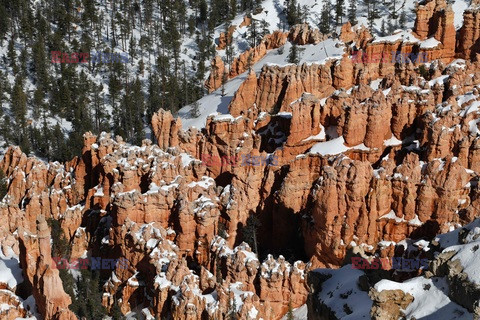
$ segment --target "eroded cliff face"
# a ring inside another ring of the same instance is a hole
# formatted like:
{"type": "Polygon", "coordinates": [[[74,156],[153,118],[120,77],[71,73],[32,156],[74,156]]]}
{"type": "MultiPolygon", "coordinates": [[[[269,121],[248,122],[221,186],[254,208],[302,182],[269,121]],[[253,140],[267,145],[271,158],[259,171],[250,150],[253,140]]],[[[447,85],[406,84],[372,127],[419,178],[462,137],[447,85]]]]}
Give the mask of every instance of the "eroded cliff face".
{"type": "MultiPolygon", "coordinates": [[[[162,109],[153,116],[152,125],[156,143],[146,140],[139,146],[132,146],[107,134],[85,134],[82,155],[65,164],[46,163],[24,154],[16,147],[9,148],[0,164],[8,179],[8,193],[0,207],[3,224],[0,228],[2,251],[11,248],[18,256],[39,310],[48,319],[74,319],[67,307],[72,301],[63,290],[58,271],[51,268],[50,230],[44,220],[51,218],[58,220],[71,246],[71,258],[82,257],[88,252],[95,256],[128,259],[128,268],[117,268],[106,276],[102,303],[110,309],[116,300],[124,314],[136,308],[156,316],[172,315],[174,319],[226,318],[235,300],[237,314],[243,319],[278,319],[287,312],[289,301],[294,308],[306,302],[308,291],[305,274],[317,267],[338,268],[352,251],[391,257],[394,245],[407,238],[429,238],[473,221],[480,207],[477,182],[479,169],[479,115],[480,62],[453,60],[456,51],[468,49],[467,58],[476,53],[473,8],[464,15],[466,23],[459,34],[463,44],[456,47],[451,8],[439,0],[419,6],[414,33],[402,32],[387,38],[373,38],[365,28],[352,29],[348,23],[341,29],[345,54],[341,58],[300,65],[265,65],[258,76],[252,71],[238,90],[229,106],[231,115],[208,116],[204,129],[182,129],[181,121],[162,109]],[[430,59],[438,59],[422,72],[420,62],[354,61],[349,56],[360,50],[370,57],[392,52],[425,54],[430,59]],[[250,216],[258,218],[258,256],[245,242],[245,227],[250,216]],[[245,162],[247,155],[258,159],[259,163],[245,162]]],[[[298,25],[288,33],[277,32],[266,37],[259,46],[240,55],[228,71],[230,79],[244,72],[269,50],[283,45],[288,39],[300,45],[318,43],[326,38],[307,25],[298,25]]],[[[408,296],[396,293],[390,298],[372,293],[377,304],[376,315],[381,318],[385,309],[393,316],[410,301],[408,296]]],[[[220,58],[216,58],[208,84],[210,91],[219,88],[218,77],[227,72],[220,58]]]]}

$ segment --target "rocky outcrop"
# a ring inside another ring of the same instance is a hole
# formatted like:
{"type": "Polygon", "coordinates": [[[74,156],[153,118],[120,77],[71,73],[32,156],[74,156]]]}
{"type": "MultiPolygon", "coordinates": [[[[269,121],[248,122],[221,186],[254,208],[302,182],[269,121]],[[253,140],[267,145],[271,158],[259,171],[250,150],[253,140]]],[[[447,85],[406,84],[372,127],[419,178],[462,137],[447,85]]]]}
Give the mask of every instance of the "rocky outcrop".
{"type": "Polygon", "coordinates": [[[307,23],[303,24],[298,24],[292,27],[288,36],[288,40],[299,45],[316,44],[326,39],[326,35],[321,34],[321,33],[318,29],[310,27],[307,23]]]}
{"type": "Polygon", "coordinates": [[[408,306],[414,300],[413,296],[400,290],[385,290],[378,292],[373,289],[370,293],[370,297],[375,302],[371,310],[371,315],[372,319],[379,320],[381,319],[392,320],[398,319],[404,316],[403,310],[405,310],[408,306]]]}
{"type": "Polygon", "coordinates": [[[64,292],[62,282],[59,276],[59,271],[51,267],[52,261],[51,257],[50,232],[44,217],[40,215],[37,221],[37,230],[36,234],[29,234],[27,231],[24,235],[24,230],[20,229],[19,233],[21,257],[21,264],[28,280],[31,284],[33,289],[33,295],[40,313],[47,319],[72,320],[77,319],[73,312],[67,308],[71,303],[71,298],[64,292]]]}
{"type": "Polygon", "coordinates": [[[14,294],[10,291],[1,289],[0,292],[0,301],[2,308],[0,311],[0,318],[7,320],[14,320],[20,318],[25,318],[28,312],[23,306],[19,298],[14,294]]]}
{"type": "Polygon", "coordinates": [[[454,25],[454,13],[452,7],[444,0],[431,0],[417,5],[416,12],[417,13],[414,30],[414,33],[422,40],[426,39],[433,36],[434,38],[442,43],[442,58],[447,60],[453,58],[455,54],[456,36],[456,31],[454,25]]]}
{"type": "Polygon", "coordinates": [[[224,73],[226,73],[224,62],[220,56],[217,56],[212,60],[211,65],[211,73],[210,73],[208,78],[205,83],[205,86],[209,93],[213,92],[214,91],[219,88],[224,80],[224,73]]]}
{"type": "Polygon", "coordinates": [[[256,99],[257,77],[255,72],[251,71],[248,75],[246,80],[241,84],[240,88],[236,92],[234,96],[233,101],[229,106],[229,112],[232,116],[236,117],[243,114],[247,115],[247,110],[251,108],[254,104],[256,99]]]}
{"type": "Polygon", "coordinates": [[[280,31],[276,31],[276,32],[266,35],[262,40],[258,46],[249,49],[239,55],[238,57],[234,59],[231,65],[228,77],[233,78],[248,70],[250,66],[254,64],[264,57],[268,50],[274,49],[284,45],[287,39],[288,34],[280,31]]]}
{"type": "Polygon", "coordinates": [[[432,33],[432,29],[438,27],[438,20],[443,11],[447,8],[447,4],[445,0],[431,0],[421,4],[418,4],[416,8],[416,18],[415,23],[414,30],[420,39],[425,39],[429,37],[432,33]]]}
{"type": "Polygon", "coordinates": [[[479,42],[480,36],[480,11],[478,5],[474,5],[464,11],[463,18],[463,24],[459,31],[459,35],[457,41],[457,47],[456,51],[459,58],[468,59],[474,58],[476,53],[480,52],[480,46],[479,42]]]}
{"type": "Polygon", "coordinates": [[[179,132],[182,126],[180,118],[174,118],[170,112],[163,109],[156,113],[152,117],[152,126],[157,143],[161,148],[165,149],[171,146],[178,145],[179,142],[178,137],[179,132]]]}
{"type": "Polygon", "coordinates": [[[236,25],[231,25],[226,32],[221,32],[219,36],[217,50],[221,50],[225,49],[227,45],[231,43],[233,34],[236,29],[236,25]]]}
{"type": "Polygon", "coordinates": [[[245,26],[249,26],[251,23],[251,18],[247,17],[249,16],[244,16],[243,20],[239,27],[241,28],[245,26]]]}
{"type": "Polygon", "coordinates": [[[433,247],[441,251],[430,264],[429,271],[425,272],[427,277],[445,277],[449,286],[448,296],[453,301],[464,307],[470,312],[479,314],[477,308],[480,297],[480,286],[476,278],[471,272],[469,264],[477,264],[479,257],[477,253],[479,235],[477,227],[478,219],[470,225],[465,227],[459,232],[456,240],[459,242],[457,246],[442,248],[437,239],[432,242],[433,247]],[[469,261],[466,260],[467,254],[469,261]]]}

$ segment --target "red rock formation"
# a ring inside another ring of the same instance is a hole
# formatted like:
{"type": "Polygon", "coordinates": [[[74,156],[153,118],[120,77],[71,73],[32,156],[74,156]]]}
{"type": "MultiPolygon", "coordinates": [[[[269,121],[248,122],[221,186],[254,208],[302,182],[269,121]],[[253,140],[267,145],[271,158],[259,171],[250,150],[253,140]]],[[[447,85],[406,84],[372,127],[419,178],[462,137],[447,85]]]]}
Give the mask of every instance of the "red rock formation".
{"type": "Polygon", "coordinates": [[[216,56],[212,61],[211,64],[211,68],[212,72],[210,73],[205,85],[205,86],[210,94],[212,92],[221,86],[224,77],[224,73],[226,72],[224,63],[220,56],[216,56]]]}
{"type": "Polygon", "coordinates": [[[232,37],[233,33],[236,29],[236,25],[231,25],[228,29],[226,33],[221,31],[218,42],[217,50],[221,50],[225,49],[228,44],[232,41],[232,37]]]}
{"type": "Polygon", "coordinates": [[[21,248],[21,263],[28,280],[32,285],[33,289],[33,295],[40,313],[47,319],[72,320],[77,319],[73,312],[67,308],[71,303],[71,298],[64,292],[62,283],[60,279],[58,270],[51,267],[52,265],[50,239],[50,232],[44,217],[40,215],[37,221],[37,234],[30,234],[22,229],[19,232],[19,236],[21,248]]]}
{"type": "Polygon", "coordinates": [[[169,111],[164,111],[163,109],[156,113],[152,117],[152,125],[154,132],[155,137],[160,148],[165,149],[169,147],[169,146],[178,145],[178,133],[182,126],[180,118],[175,119],[169,111]]]}
{"type": "Polygon", "coordinates": [[[243,20],[239,27],[241,28],[245,26],[249,26],[251,23],[251,18],[247,17],[249,16],[244,16],[243,20]]]}
{"type": "Polygon", "coordinates": [[[246,80],[242,83],[239,89],[235,94],[233,101],[229,106],[229,112],[232,116],[236,117],[242,114],[246,114],[248,109],[254,105],[256,99],[257,79],[255,72],[251,71],[248,76],[246,80]]]}
{"type": "Polygon", "coordinates": [[[471,53],[476,53],[480,51],[479,43],[480,35],[480,10],[476,7],[470,7],[464,11],[463,18],[463,24],[459,31],[459,37],[457,40],[457,49],[456,47],[457,56],[464,59],[473,58],[471,53]]]}
{"type": "MultiPolygon", "coordinates": [[[[432,236],[453,226],[473,221],[480,207],[479,187],[469,182],[479,171],[478,89],[480,82],[480,63],[432,64],[431,72],[421,77],[414,64],[354,63],[345,55],[340,60],[308,65],[265,66],[258,77],[251,73],[230,104],[231,115],[209,116],[204,130],[182,131],[180,120],[162,110],[153,116],[152,125],[158,146],[147,140],[138,148],[106,134],[97,137],[89,133],[85,134],[82,155],[63,165],[58,163],[47,164],[23,154],[18,147],[9,147],[0,165],[9,178],[8,193],[0,208],[4,224],[0,229],[2,250],[10,246],[20,255],[25,277],[32,285],[36,302],[44,318],[73,319],[68,307],[70,300],[63,290],[56,270],[50,269],[50,234],[44,218],[58,219],[65,234],[72,245],[72,257],[107,251],[110,258],[127,258],[128,268],[117,267],[104,288],[103,304],[109,309],[117,300],[124,314],[143,303],[155,317],[170,314],[179,319],[200,319],[205,316],[222,318],[234,298],[242,303],[236,311],[240,318],[256,313],[256,318],[278,319],[286,312],[290,299],[294,307],[304,304],[307,293],[304,277],[305,271],[314,266],[340,267],[349,249],[391,257],[393,249],[377,245],[383,240],[397,243],[408,237],[432,236]],[[308,267],[299,261],[291,265],[282,257],[261,262],[243,240],[243,228],[252,214],[263,222],[258,235],[263,250],[304,249],[311,263],[308,267]],[[273,166],[227,163],[207,166],[204,156],[277,156],[279,162],[273,166]],[[89,237],[106,224],[101,245],[93,243],[89,237]],[[346,142],[332,146],[332,140],[338,136],[346,142]],[[336,146],[344,149],[343,154],[335,151],[336,146]]],[[[451,59],[454,40],[451,10],[439,0],[420,6],[415,32],[422,39],[434,36],[442,44],[428,50],[430,57],[451,59]]],[[[417,44],[398,41],[373,41],[365,28],[353,32],[348,25],[341,30],[344,41],[353,41],[368,55],[397,50],[406,53],[418,50],[417,44]]],[[[254,51],[257,60],[269,50],[285,44],[287,34],[279,32],[266,37],[258,47],[240,56],[230,70],[230,77],[245,71],[248,55],[254,51]]],[[[317,43],[319,33],[301,24],[292,30],[289,37],[299,43],[317,43]]],[[[463,39],[476,39],[474,24],[460,32],[463,39]]],[[[210,89],[219,84],[210,80],[210,89]]]]}
{"type": "Polygon", "coordinates": [[[326,39],[326,35],[321,34],[321,33],[318,29],[310,27],[308,24],[298,24],[293,26],[288,36],[288,40],[299,45],[312,44],[316,44],[326,39]]]}
{"type": "MultiPolygon", "coordinates": [[[[229,67],[229,70],[227,75],[227,79],[233,78],[248,70],[250,66],[254,64],[264,57],[268,50],[276,49],[284,45],[286,42],[288,34],[280,31],[276,31],[271,34],[265,35],[259,45],[254,48],[251,48],[242,53],[237,57],[233,61],[229,67]]],[[[217,89],[221,86],[223,74],[225,69],[223,62],[220,57],[216,57],[212,62],[212,71],[209,75],[205,85],[207,89],[211,92],[217,89]]]]}

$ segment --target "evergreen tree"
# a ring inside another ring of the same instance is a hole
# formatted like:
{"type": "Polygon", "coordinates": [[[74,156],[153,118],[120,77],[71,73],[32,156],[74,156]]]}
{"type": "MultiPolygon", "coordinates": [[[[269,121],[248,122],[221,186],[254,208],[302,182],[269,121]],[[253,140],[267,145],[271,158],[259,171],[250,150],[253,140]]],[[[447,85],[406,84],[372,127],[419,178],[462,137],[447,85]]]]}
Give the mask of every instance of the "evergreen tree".
{"type": "Polygon", "coordinates": [[[300,21],[304,23],[308,23],[309,18],[310,14],[310,13],[309,9],[307,5],[302,6],[301,15],[300,21]]]}
{"type": "Polygon", "coordinates": [[[237,14],[237,0],[230,0],[229,9],[230,9],[229,14],[229,20],[233,20],[237,14]]]}
{"type": "Polygon", "coordinates": [[[382,21],[380,33],[381,36],[385,36],[386,34],[386,28],[385,21],[383,18],[382,21]]]}
{"type": "Polygon", "coordinates": [[[8,51],[7,53],[10,67],[12,68],[14,74],[17,74],[18,72],[18,68],[16,64],[16,53],[14,43],[15,45],[13,34],[9,41],[8,46],[8,51]]]}
{"type": "Polygon", "coordinates": [[[226,57],[226,61],[228,65],[232,65],[231,64],[235,55],[235,49],[234,49],[232,36],[229,36],[228,29],[230,28],[230,24],[226,29],[226,33],[227,35],[226,42],[227,40],[225,51],[226,57]]]}
{"type": "Polygon", "coordinates": [[[320,28],[319,26],[320,31],[324,34],[328,34],[330,32],[331,20],[331,15],[330,13],[331,9],[331,5],[329,1],[330,0],[327,0],[324,4],[324,5],[321,11],[321,15],[320,28]]]}
{"type": "Polygon", "coordinates": [[[299,55],[299,50],[296,44],[294,42],[290,48],[288,58],[288,63],[299,64],[300,60],[299,55]]]}
{"type": "Polygon", "coordinates": [[[357,24],[356,16],[357,16],[356,0],[350,0],[349,5],[348,15],[348,19],[352,26],[357,24]]]}
{"type": "Polygon", "coordinates": [[[288,24],[292,26],[299,23],[299,16],[297,0],[286,0],[288,1],[287,6],[287,20],[288,24]]]}
{"type": "Polygon", "coordinates": [[[260,34],[258,29],[257,22],[256,20],[252,18],[251,23],[249,26],[249,30],[250,46],[253,48],[257,46],[259,41],[259,38],[260,34]]]}
{"type": "Polygon", "coordinates": [[[254,252],[258,254],[258,246],[257,235],[258,229],[261,225],[260,221],[259,220],[255,215],[251,215],[247,220],[245,225],[242,230],[244,241],[246,242],[253,248],[254,252]]]}
{"type": "Polygon", "coordinates": [[[290,298],[288,305],[288,311],[286,315],[286,319],[289,320],[295,320],[295,318],[293,314],[293,309],[291,301],[291,300],[290,298]]]}
{"type": "Polygon", "coordinates": [[[396,21],[399,17],[398,11],[400,7],[400,5],[396,2],[399,0],[390,0],[387,6],[389,13],[388,18],[390,22],[393,26],[396,26],[396,21]]]}
{"type": "Polygon", "coordinates": [[[69,243],[61,227],[60,221],[50,217],[47,221],[48,226],[49,226],[51,231],[52,247],[52,252],[51,250],[52,257],[56,257],[67,258],[70,256],[71,250],[69,243]]]}
{"type": "Polygon", "coordinates": [[[335,16],[336,26],[338,26],[342,24],[343,23],[344,11],[344,0],[336,0],[335,9],[335,16]]]}
{"type": "Polygon", "coordinates": [[[406,27],[406,14],[404,10],[402,10],[402,11],[399,18],[399,24],[400,28],[405,29],[406,27]]]}
{"type": "Polygon", "coordinates": [[[264,19],[263,18],[260,24],[261,30],[260,34],[260,38],[262,38],[266,35],[270,33],[269,28],[270,24],[264,19]]]}
{"type": "Polygon", "coordinates": [[[200,0],[199,5],[199,18],[201,23],[205,23],[207,20],[208,10],[208,6],[206,0],[200,0]]]}
{"type": "Polygon", "coordinates": [[[374,24],[374,20],[380,18],[380,17],[377,6],[377,2],[374,0],[363,0],[364,4],[367,8],[367,13],[368,27],[371,33],[372,31],[373,33],[374,24]]]}
{"type": "Polygon", "coordinates": [[[0,201],[4,198],[8,191],[8,188],[7,179],[3,170],[0,169],[0,201]]]}
{"type": "Polygon", "coordinates": [[[25,133],[26,125],[27,101],[27,97],[25,93],[23,88],[24,82],[23,78],[19,75],[15,78],[15,82],[12,93],[11,100],[11,107],[15,122],[18,127],[19,134],[17,134],[17,143],[21,143],[22,137],[25,133]]]}
{"type": "Polygon", "coordinates": [[[7,8],[8,0],[0,0],[0,45],[2,45],[4,36],[5,36],[8,30],[9,24],[9,16],[7,12],[7,8]]]}
{"type": "Polygon", "coordinates": [[[132,131],[130,135],[132,143],[137,145],[141,145],[142,141],[145,137],[143,125],[143,120],[145,109],[144,103],[145,99],[142,91],[140,79],[137,77],[132,87],[132,104],[131,106],[133,110],[131,112],[133,120],[132,127],[132,131]]]}
{"type": "Polygon", "coordinates": [[[216,268],[215,272],[216,276],[216,282],[221,285],[223,282],[222,273],[221,260],[222,259],[217,256],[216,261],[216,268]]]}
{"type": "Polygon", "coordinates": [[[125,318],[125,317],[122,313],[120,308],[118,304],[118,300],[115,300],[110,312],[111,317],[112,315],[113,320],[124,320],[125,318]]]}
{"type": "Polygon", "coordinates": [[[53,129],[52,134],[51,146],[52,146],[51,156],[51,160],[56,161],[64,161],[69,160],[70,154],[69,148],[66,141],[65,136],[58,122],[53,129]]]}
{"type": "Polygon", "coordinates": [[[45,44],[43,36],[40,34],[34,45],[32,49],[34,70],[37,82],[37,86],[43,89],[48,87],[48,73],[46,64],[47,60],[45,52],[45,44]]]}
{"type": "Polygon", "coordinates": [[[200,110],[199,112],[200,105],[198,101],[192,104],[190,111],[190,116],[193,118],[197,118],[200,114],[200,110]]]}
{"type": "Polygon", "coordinates": [[[222,79],[221,96],[224,97],[225,95],[225,85],[228,79],[227,73],[225,72],[224,71],[222,75],[222,79]]]}

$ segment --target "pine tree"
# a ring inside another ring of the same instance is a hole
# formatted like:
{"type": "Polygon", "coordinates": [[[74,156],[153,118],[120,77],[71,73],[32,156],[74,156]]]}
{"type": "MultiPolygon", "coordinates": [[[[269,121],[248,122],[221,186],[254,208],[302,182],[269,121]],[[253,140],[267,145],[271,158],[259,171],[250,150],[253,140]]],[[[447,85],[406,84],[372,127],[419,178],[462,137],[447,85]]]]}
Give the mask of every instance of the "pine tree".
{"type": "Polygon", "coordinates": [[[374,21],[380,17],[379,14],[377,7],[377,2],[374,0],[363,0],[364,4],[367,8],[367,13],[368,27],[371,33],[372,32],[373,32],[374,25],[374,21]]]}
{"type": "Polygon", "coordinates": [[[350,0],[348,14],[348,19],[349,21],[352,26],[357,24],[356,16],[357,16],[356,0],[350,0]]]}
{"type": "Polygon", "coordinates": [[[336,0],[335,9],[335,14],[336,26],[338,26],[342,24],[343,23],[344,9],[344,0],[336,0]]]}
{"type": "Polygon", "coordinates": [[[132,93],[132,104],[133,112],[132,110],[133,118],[133,128],[132,126],[133,131],[131,135],[132,137],[132,143],[140,145],[142,141],[145,137],[143,126],[143,119],[145,110],[144,103],[144,98],[142,90],[141,83],[138,76],[133,84],[132,93]]]}
{"type": "Polygon", "coordinates": [[[301,22],[305,23],[309,23],[308,22],[310,16],[310,12],[309,9],[307,5],[305,5],[302,7],[301,16],[301,22]]]}
{"type": "Polygon", "coordinates": [[[258,247],[257,234],[258,230],[261,225],[260,221],[255,215],[251,215],[247,220],[245,225],[242,230],[243,236],[244,241],[246,242],[253,248],[254,252],[258,254],[258,247]]]}
{"type": "Polygon", "coordinates": [[[381,29],[380,30],[380,34],[381,36],[385,36],[386,34],[386,28],[385,21],[386,20],[382,19],[381,29]]]}
{"type": "Polygon", "coordinates": [[[399,18],[399,24],[400,28],[405,29],[406,27],[406,14],[404,10],[402,10],[402,11],[399,18]]]}
{"type": "Polygon", "coordinates": [[[322,33],[327,35],[330,31],[331,21],[331,17],[330,13],[331,7],[329,0],[325,2],[323,7],[321,11],[321,19],[319,28],[322,33]]]}
{"type": "Polygon", "coordinates": [[[15,44],[13,34],[9,41],[8,46],[8,51],[7,53],[10,67],[12,68],[14,74],[17,74],[18,72],[18,68],[16,64],[16,53],[14,45],[15,44]]]}
{"type": "Polygon", "coordinates": [[[200,103],[197,101],[193,103],[190,110],[190,116],[193,118],[197,118],[200,114],[199,107],[200,109],[200,103]]]}
{"type": "Polygon", "coordinates": [[[33,64],[37,82],[37,86],[42,88],[48,88],[49,83],[48,79],[48,75],[46,62],[47,60],[45,52],[45,44],[43,36],[39,35],[37,40],[34,45],[32,49],[33,59],[33,64]]]}
{"type": "Polygon", "coordinates": [[[7,9],[6,4],[7,6],[7,1],[2,0],[1,2],[0,0],[0,45],[2,45],[4,36],[5,36],[8,30],[9,24],[9,16],[7,13],[7,9]]]}
{"type": "Polygon", "coordinates": [[[52,137],[51,144],[52,148],[51,155],[52,155],[51,160],[56,161],[65,161],[69,159],[70,155],[69,147],[67,145],[64,133],[63,133],[61,128],[59,124],[57,123],[53,129],[52,133],[52,137]]]}
{"type": "Polygon", "coordinates": [[[7,179],[3,170],[0,169],[0,201],[4,198],[7,193],[8,189],[7,179]]]}
{"type": "Polygon", "coordinates": [[[27,97],[23,89],[24,83],[23,79],[20,75],[16,77],[11,99],[12,110],[16,124],[21,128],[25,128],[26,124],[27,101],[27,97]]]}
{"type": "Polygon", "coordinates": [[[229,10],[230,8],[229,15],[229,20],[233,20],[237,14],[237,0],[230,0],[229,10]]]}
{"type": "Polygon", "coordinates": [[[270,24],[264,19],[263,18],[260,24],[261,30],[260,34],[260,38],[262,38],[266,35],[270,33],[269,28],[270,24]]]}
{"type": "Polygon", "coordinates": [[[287,58],[289,63],[298,64],[299,64],[300,60],[299,55],[299,50],[296,44],[297,43],[293,43],[291,47],[290,46],[289,54],[287,58]]]}
{"type": "Polygon", "coordinates": [[[221,95],[223,98],[225,95],[225,85],[228,79],[227,73],[224,71],[222,75],[222,79],[220,80],[222,80],[221,95]]]}
{"type": "Polygon", "coordinates": [[[287,9],[287,21],[290,26],[292,26],[298,23],[299,23],[299,15],[297,1],[295,0],[288,0],[287,9]]]}
{"type": "Polygon", "coordinates": [[[257,22],[256,20],[252,18],[251,23],[249,27],[249,33],[250,45],[252,48],[256,47],[258,43],[257,43],[259,35],[259,33],[257,29],[257,22]]]}
{"type": "Polygon", "coordinates": [[[389,13],[388,18],[392,25],[396,26],[396,21],[399,17],[398,10],[400,6],[397,3],[398,0],[391,0],[388,4],[387,8],[388,8],[389,13]]]}
{"type": "Polygon", "coordinates": [[[291,301],[291,300],[290,298],[288,305],[288,311],[286,315],[286,319],[289,320],[295,320],[295,318],[293,314],[293,309],[291,301]]]}
{"type": "Polygon", "coordinates": [[[216,282],[221,285],[223,283],[222,272],[221,258],[217,256],[216,258],[215,265],[216,263],[216,268],[215,272],[216,276],[216,282]]]}
{"type": "Polygon", "coordinates": [[[111,316],[112,316],[113,320],[124,320],[125,318],[125,317],[122,313],[120,308],[118,304],[118,300],[115,300],[110,312],[111,316]]]}

